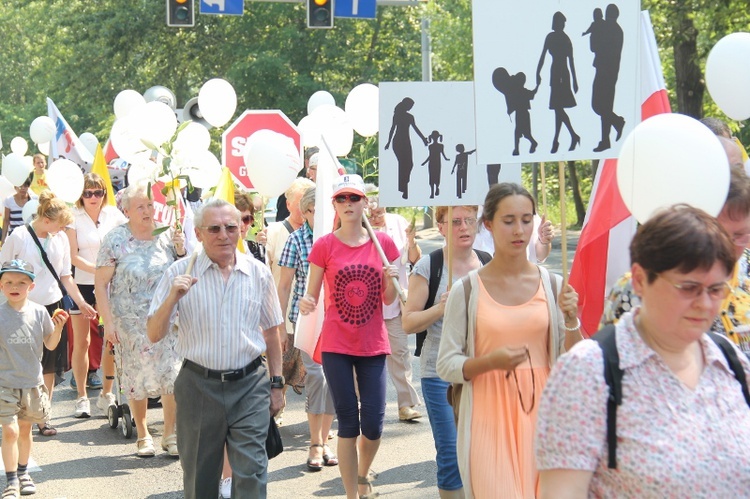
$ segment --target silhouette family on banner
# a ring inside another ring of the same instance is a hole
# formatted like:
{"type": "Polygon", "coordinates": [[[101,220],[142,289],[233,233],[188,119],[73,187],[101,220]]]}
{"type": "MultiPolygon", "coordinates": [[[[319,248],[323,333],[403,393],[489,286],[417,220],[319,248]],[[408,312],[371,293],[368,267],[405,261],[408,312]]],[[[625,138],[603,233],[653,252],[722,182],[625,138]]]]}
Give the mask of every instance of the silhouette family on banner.
{"type": "MultiPolygon", "coordinates": [[[[542,82],[542,71],[548,53],[551,59],[548,84],[550,88],[549,109],[554,111],[555,129],[551,150],[552,155],[558,151],[560,132],[564,124],[571,138],[569,151],[573,151],[580,145],[581,139],[575,130],[566,110],[577,106],[575,95],[579,88],[576,74],[572,42],[565,32],[566,16],[558,11],[552,17],[552,31],[546,37],[536,70],[536,88],[526,89],[526,75],[522,72],[511,75],[505,67],[498,67],[492,74],[492,85],[505,96],[508,116],[515,114],[514,147],[513,155],[519,155],[520,138],[526,138],[530,144],[529,153],[534,153],[539,143],[533,138],[530,113],[531,104],[542,82]]],[[[601,139],[593,152],[603,152],[611,147],[610,136],[614,128],[616,142],[621,138],[625,120],[614,112],[615,89],[618,78],[624,38],[622,29],[618,23],[619,9],[615,4],[609,4],[604,14],[598,7],[593,12],[593,22],[581,36],[589,36],[589,46],[594,55],[593,65],[595,74],[592,85],[591,105],[593,112],[601,117],[601,139]]]]}

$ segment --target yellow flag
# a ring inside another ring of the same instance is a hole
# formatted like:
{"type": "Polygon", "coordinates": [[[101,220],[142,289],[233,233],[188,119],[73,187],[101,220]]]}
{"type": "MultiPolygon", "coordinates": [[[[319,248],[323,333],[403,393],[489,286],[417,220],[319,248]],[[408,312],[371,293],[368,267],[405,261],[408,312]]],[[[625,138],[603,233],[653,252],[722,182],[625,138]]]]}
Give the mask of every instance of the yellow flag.
{"type": "MultiPolygon", "coordinates": [[[[224,200],[234,206],[235,202],[234,195],[234,184],[230,170],[226,167],[223,167],[219,181],[215,188],[213,197],[224,200]]],[[[246,253],[246,247],[242,238],[238,239],[237,249],[242,253],[246,253]]]]}
{"type": "Polygon", "coordinates": [[[111,206],[116,206],[115,196],[111,180],[101,146],[98,143],[91,172],[97,174],[103,179],[107,194],[107,204],[111,206]]]}

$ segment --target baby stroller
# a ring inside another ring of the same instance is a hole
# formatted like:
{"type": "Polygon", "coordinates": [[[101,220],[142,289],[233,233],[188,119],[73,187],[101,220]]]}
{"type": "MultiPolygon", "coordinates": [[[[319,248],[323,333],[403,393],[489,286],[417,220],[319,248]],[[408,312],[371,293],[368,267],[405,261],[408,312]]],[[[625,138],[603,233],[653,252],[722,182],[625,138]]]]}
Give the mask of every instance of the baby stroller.
{"type": "Polygon", "coordinates": [[[115,362],[116,404],[109,406],[107,415],[110,428],[116,429],[121,422],[121,432],[125,439],[131,439],[136,429],[132,419],[130,408],[124,396],[121,383],[122,375],[122,359],[120,349],[110,344],[110,354],[115,356],[115,362]]]}

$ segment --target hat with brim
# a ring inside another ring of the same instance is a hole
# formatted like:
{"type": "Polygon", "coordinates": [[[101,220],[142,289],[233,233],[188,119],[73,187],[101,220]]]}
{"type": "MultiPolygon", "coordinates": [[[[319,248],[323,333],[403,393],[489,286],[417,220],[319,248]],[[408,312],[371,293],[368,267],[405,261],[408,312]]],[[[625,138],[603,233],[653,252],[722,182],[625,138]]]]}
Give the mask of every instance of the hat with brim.
{"type": "Polygon", "coordinates": [[[33,266],[27,262],[19,259],[15,259],[10,261],[4,262],[0,268],[0,276],[5,273],[11,272],[20,273],[25,275],[29,277],[33,281],[35,277],[33,266]]]}
{"type": "Polygon", "coordinates": [[[348,193],[353,194],[358,194],[364,197],[365,195],[364,190],[365,188],[363,179],[358,174],[345,174],[338,177],[333,186],[333,196],[334,198],[340,194],[348,193]]]}

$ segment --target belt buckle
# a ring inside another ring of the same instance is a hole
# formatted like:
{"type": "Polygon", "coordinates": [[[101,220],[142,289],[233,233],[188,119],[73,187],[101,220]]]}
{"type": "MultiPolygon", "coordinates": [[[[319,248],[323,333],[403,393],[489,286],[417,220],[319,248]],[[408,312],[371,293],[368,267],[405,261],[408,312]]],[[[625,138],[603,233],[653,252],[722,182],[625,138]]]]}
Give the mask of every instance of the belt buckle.
{"type": "Polygon", "coordinates": [[[237,379],[242,370],[236,370],[232,371],[227,371],[221,372],[221,382],[226,382],[233,381],[237,379]]]}

